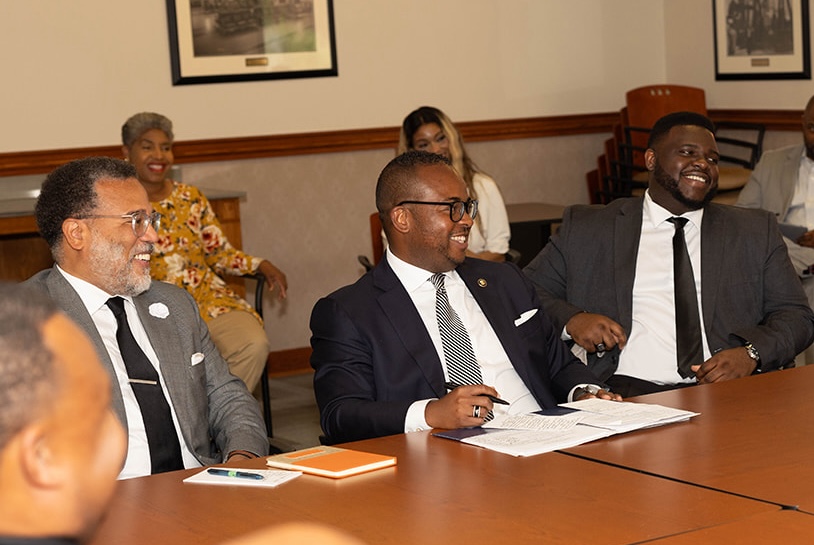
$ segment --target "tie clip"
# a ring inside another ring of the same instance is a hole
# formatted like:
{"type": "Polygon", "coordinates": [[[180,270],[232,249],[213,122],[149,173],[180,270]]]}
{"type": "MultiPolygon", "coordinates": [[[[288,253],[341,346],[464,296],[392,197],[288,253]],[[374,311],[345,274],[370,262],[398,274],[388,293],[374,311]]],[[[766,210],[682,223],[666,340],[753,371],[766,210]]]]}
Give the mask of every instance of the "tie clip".
{"type": "Polygon", "coordinates": [[[159,382],[153,380],[137,379],[130,378],[128,383],[135,384],[157,385],[158,383],[159,382]]]}

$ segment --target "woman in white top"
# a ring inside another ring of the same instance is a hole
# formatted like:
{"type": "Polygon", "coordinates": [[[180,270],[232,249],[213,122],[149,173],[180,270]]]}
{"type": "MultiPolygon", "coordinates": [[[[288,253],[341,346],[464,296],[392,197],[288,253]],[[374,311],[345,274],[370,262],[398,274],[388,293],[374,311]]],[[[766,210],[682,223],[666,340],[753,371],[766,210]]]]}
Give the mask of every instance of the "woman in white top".
{"type": "Polygon", "coordinates": [[[411,149],[431,152],[447,157],[466,183],[470,197],[479,201],[478,213],[470,233],[467,256],[494,261],[504,261],[509,248],[510,231],[508,219],[502,196],[494,180],[479,169],[467,154],[460,134],[451,121],[441,110],[427,106],[422,106],[408,115],[404,120],[402,125],[398,150],[399,155],[411,149]]]}

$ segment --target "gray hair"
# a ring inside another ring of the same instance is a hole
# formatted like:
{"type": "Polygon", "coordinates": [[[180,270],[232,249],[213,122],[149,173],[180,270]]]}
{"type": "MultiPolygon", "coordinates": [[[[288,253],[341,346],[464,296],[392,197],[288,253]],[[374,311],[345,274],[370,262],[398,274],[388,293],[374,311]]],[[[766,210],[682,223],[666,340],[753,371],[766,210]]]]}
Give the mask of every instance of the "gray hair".
{"type": "Polygon", "coordinates": [[[42,407],[52,396],[58,386],[54,374],[54,355],[46,346],[42,331],[45,323],[59,312],[55,304],[43,295],[10,283],[0,283],[0,450],[4,449],[11,438],[40,415],[42,407]]]}
{"type": "Polygon", "coordinates": [[[174,140],[171,120],[161,114],[149,112],[143,112],[134,115],[127,120],[122,127],[122,141],[125,147],[129,148],[146,132],[152,129],[158,129],[162,131],[166,134],[170,141],[174,140]]]}

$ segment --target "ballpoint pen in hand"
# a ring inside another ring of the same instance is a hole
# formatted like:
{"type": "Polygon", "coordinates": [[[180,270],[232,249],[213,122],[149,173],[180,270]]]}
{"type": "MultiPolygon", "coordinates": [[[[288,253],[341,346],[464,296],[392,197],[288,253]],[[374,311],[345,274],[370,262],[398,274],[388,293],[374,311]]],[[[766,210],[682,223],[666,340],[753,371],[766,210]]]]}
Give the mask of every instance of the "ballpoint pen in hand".
{"type": "MultiPolygon", "coordinates": [[[[506,401],[492,395],[488,394],[478,394],[486,397],[494,403],[505,405],[510,405],[510,403],[506,401]]],[[[447,390],[453,390],[461,385],[451,382],[445,382],[445,386],[447,390]]]]}

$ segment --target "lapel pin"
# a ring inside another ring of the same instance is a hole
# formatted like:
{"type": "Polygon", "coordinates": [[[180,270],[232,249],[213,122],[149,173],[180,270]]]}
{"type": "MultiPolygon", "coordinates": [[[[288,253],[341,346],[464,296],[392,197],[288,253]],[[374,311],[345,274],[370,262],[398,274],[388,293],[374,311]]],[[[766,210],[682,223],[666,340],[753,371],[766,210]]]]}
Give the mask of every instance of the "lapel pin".
{"type": "Polygon", "coordinates": [[[478,286],[482,288],[485,288],[487,285],[487,281],[483,278],[479,278],[477,281],[478,286]]]}

